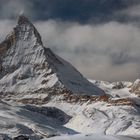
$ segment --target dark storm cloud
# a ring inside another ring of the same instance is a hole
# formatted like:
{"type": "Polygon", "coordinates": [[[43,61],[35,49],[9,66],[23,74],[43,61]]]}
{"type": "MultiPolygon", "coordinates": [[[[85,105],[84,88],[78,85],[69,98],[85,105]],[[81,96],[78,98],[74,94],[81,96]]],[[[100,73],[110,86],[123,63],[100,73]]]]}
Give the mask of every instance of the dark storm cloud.
{"type": "MultiPolygon", "coordinates": [[[[34,6],[33,10],[36,11],[36,9],[38,14],[43,16],[39,17],[42,19],[49,19],[47,18],[55,19],[59,19],[67,21],[71,21],[86,22],[86,23],[90,21],[95,22],[99,22],[113,20],[117,20],[115,19],[119,17],[114,17],[113,14],[115,12],[129,7],[130,6],[134,5],[139,1],[133,0],[42,0],[41,4],[40,1],[36,0],[34,0],[34,6]]],[[[37,16],[37,14],[35,18],[39,18],[37,16]]]]}
{"type": "Polygon", "coordinates": [[[24,10],[25,14],[35,20],[57,19],[59,19],[63,21],[71,21],[83,23],[94,22],[98,23],[101,22],[106,22],[111,20],[118,21],[127,21],[126,14],[124,17],[123,14],[119,15],[120,14],[115,15],[113,14],[124,9],[126,9],[130,7],[130,6],[134,6],[140,3],[140,1],[138,0],[0,0],[0,17],[3,18],[12,18],[16,16],[22,10],[24,10]]]}

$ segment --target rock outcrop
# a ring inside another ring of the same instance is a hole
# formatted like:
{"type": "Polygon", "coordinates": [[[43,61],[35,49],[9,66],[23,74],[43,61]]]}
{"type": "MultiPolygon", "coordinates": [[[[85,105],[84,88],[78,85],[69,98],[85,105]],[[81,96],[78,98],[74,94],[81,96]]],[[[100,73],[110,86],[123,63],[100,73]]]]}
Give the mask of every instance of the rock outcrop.
{"type": "Polygon", "coordinates": [[[139,96],[140,96],[140,79],[137,79],[133,84],[131,87],[130,92],[134,93],[139,96]]]}

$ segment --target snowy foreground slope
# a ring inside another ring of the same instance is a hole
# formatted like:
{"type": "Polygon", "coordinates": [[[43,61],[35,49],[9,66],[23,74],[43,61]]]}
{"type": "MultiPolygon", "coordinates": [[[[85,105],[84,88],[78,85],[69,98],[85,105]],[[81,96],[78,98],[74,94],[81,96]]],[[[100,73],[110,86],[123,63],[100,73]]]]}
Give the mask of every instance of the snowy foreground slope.
{"type": "Polygon", "coordinates": [[[44,47],[38,32],[31,22],[25,16],[20,16],[17,25],[12,32],[0,45],[0,120],[0,140],[29,140],[27,139],[36,140],[44,139],[42,140],[85,140],[140,140],[140,79],[133,83],[129,82],[121,82],[111,83],[103,81],[97,81],[91,80],[89,81],[85,78],[70,64],[52,52],[51,49],[44,47]]]}
{"type": "MultiPolygon", "coordinates": [[[[99,101],[91,103],[87,102],[76,102],[70,103],[66,101],[59,100],[57,96],[48,102],[41,105],[37,105],[33,104],[27,105],[22,104],[11,101],[1,101],[0,106],[0,131],[1,137],[10,138],[14,138],[21,137],[33,139],[38,140],[42,138],[45,140],[47,139],[60,140],[92,140],[104,140],[102,139],[109,140],[140,140],[140,110],[139,106],[135,100],[135,99],[139,99],[128,91],[129,88],[125,87],[121,89],[112,89],[112,83],[105,85],[100,84],[101,87],[107,90],[109,94],[116,97],[112,98],[115,100],[119,98],[118,97],[117,92],[122,94],[119,99],[124,99],[124,95],[128,97],[133,100],[134,105],[126,105],[122,103],[121,105],[112,105],[109,103],[99,101]],[[116,91],[117,96],[114,95],[116,91]]],[[[31,97],[36,96],[35,94],[31,97]]]]}
{"type": "Polygon", "coordinates": [[[47,139],[50,140],[139,140],[139,138],[137,137],[133,138],[135,137],[127,136],[109,136],[94,134],[90,134],[88,135],[80,135],[68,136],[64,136],[52,138],[47,139]]]}

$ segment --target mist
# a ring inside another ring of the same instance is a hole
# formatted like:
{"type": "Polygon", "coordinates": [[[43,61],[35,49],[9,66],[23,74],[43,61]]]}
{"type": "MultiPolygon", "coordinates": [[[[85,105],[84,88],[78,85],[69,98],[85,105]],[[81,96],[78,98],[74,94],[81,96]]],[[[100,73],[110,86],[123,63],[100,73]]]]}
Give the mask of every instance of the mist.
{"type": "MultiPolygon", "coordinates": [[[[8,33],[12,32],[12,28],[16,25],[16,20],[21,11],[25,11],[26,15],[28,15],[35,26],[38,30],[42,37],[43,42],[45,47],[51,48],[54,52],[62,57],[71,63],[86,77],[90,79],[102,80],[111,81],[122,81],[120,80],[132,81],[140,77],[140,54],[140,31],[139,20],[126,22],[120,22],[116,20],[112,20],[105,22],[95,23],[91,21],[83,24],[76,20],[69,21],[60,19],[59,18],[42,20],[38,19],[34,20],[35,14],[33,9],[33,5],[32,1],[28,2],[19,1],[15,0],[16,1],[8,1],[8,4],[4,1],[0,1],[5,7],[0,10],[0,41],[4,40],[8,33]]],[[[139,18],[138,12],[140,4],[136,5],[133,5],[119,11],[115,11],[113,15],[120,16],[124,16],[132,18],[139,18]]]]}

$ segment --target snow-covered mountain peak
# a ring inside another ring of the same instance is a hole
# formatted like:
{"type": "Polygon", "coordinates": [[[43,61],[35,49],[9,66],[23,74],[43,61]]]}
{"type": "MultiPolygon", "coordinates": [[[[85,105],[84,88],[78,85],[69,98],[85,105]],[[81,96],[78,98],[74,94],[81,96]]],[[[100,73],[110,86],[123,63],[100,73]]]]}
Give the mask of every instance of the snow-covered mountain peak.
{"type": "Polygon", "coordinates": [[[53,53],[50,49],[43,46],[40,35],[32,23],[25,16],[21,15],[18,20],[18,23],[11,34],[7,36],[7,38],[0,44],[0,48],[2,56],[0,58],[1,63],[0,70],[0,92],[14,92],[19,93],[24,92],[24,93],[37,91],[41,89],[45,89],[48,91],[60,93],[63,91],[69,91],[75,94],[102,95],[105,93],[99,88],[91,83],[85,78],[70,64],[64,60],[53,53]]]}

